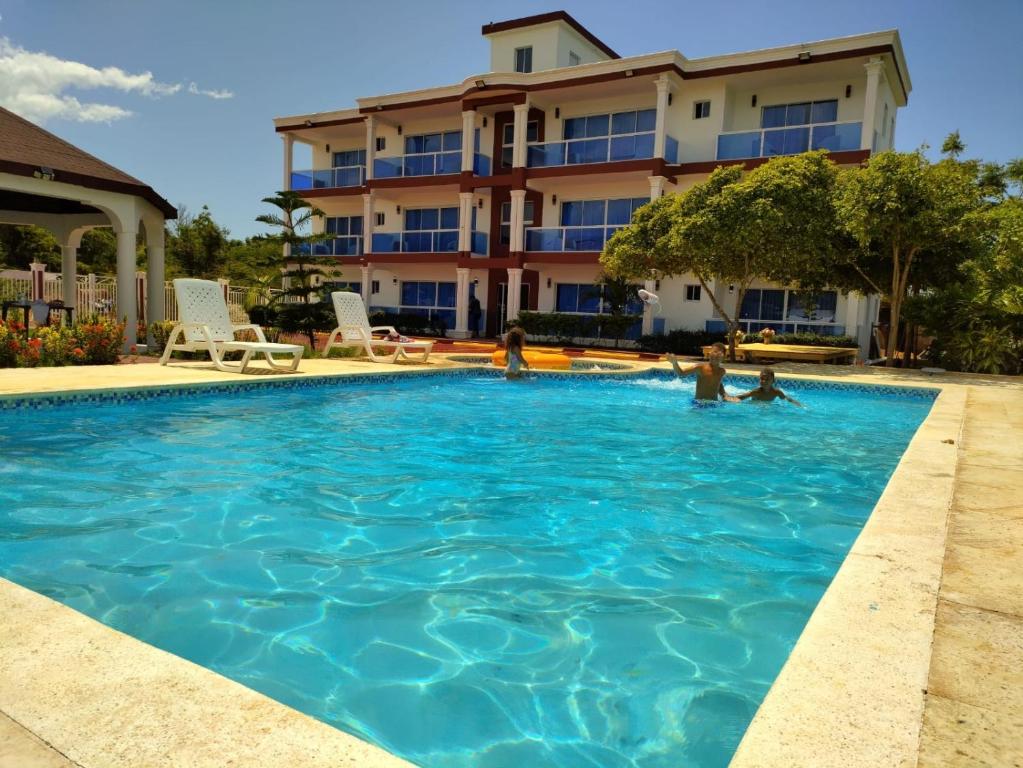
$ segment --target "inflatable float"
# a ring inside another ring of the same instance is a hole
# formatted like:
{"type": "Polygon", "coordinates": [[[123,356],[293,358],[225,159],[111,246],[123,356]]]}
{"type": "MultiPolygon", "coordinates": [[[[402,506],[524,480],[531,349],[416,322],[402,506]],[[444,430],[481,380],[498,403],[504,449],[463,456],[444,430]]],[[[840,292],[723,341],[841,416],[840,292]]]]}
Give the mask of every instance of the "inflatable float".
{"type": "MultiPolygon", "coordinates": [[[[522,354],[529,368],[561,370],[571,369],[571,358],[564,354],[536,351],[525,349],[522,354]]],[[[491,356],[492,364],[502,368],[506,366],[506,351],[498,348],[491,356]]]]}

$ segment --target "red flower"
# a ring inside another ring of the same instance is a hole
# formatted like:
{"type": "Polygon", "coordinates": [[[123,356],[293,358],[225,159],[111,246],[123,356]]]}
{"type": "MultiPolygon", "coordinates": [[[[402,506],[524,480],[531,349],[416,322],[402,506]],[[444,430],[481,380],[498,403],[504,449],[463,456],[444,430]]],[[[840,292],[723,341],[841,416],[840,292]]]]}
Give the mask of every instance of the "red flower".
{"type": "Polygon", "coordinates": [[[41,339],[37,338],[33,338],[29,340],[28,344],[36,350],[37,350],[41,347],[42,343],[41,339]]]}

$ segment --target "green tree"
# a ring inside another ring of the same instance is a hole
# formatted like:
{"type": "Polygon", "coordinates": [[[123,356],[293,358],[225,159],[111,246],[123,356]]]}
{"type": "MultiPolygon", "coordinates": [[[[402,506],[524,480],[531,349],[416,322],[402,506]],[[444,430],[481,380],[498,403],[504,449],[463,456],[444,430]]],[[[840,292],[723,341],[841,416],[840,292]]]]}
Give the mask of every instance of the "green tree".
{"type": "Polygon", "coordinates": [[[628,278],[668,277],[692,272],[727,325],[730,356],[734,359],[735,336],[742,302],[752,282],[758,278],[796,285],[809,292],[824,287],[830,275],[834,252],[839,248],[833,198],[838,170],[823,151],[773,159],[745,175],[738,166],[716,169],[707,180],[681,194],[661,197],[636,211],[632,225],[616,232],[601,254],[601,262],[608,274],[628,278]],[[711,288],[712,281],[733,286],[734,305],[726,308],[711,288]]]}
{"type": "Polygon", "coordinates": [[[276,196],[263,198],[263,202],[278,208],[277,212],[257,216],[256,221],[274,228],[277,232],[264,236],[265,240],[283,247],[285,254],[283,258],[285,272],[290,284],[284,292],[284,296],[299,299],[298,306],[285,307],[280,316],[282,327],[307,333],[311,346],[315,348],[315,332],[322,324],[320,308],[310,298],[320,291],[313,283],[314,276],[326,276],[326,272],[315,265],[317,260],[311,255],[314,244],[326,240],[327,236],[307,233],[312,218],[325,214],[294,191],[280,191],[276,196]]]}
{"type": "Polygon", "coordinates": [[[958,162],[948,161],[932,164],[920,152],[899,153],[888,151],[872,156],[864,166],[842,173],[835,203],[839,221],[858,246],[847,252],[848,264],[871,290],[883,296],[891,307],[891,327],[885,352],[888,366],[894,365],[899,323],[913,268],[921,263],[925,270],[939,264],[953,262],[975,245],[976,232],[970,214],[978,210],[982,202],[975,175],[958,162]]]}
{"type": "Polygon", "coordinates": [[[229,232],[215,222],[209,208],[204,205],[198,216],[193,216],[183,207],[179,209],[178,217],[171,226],[166,242],[167,276],[181,276],[211,278],[220,277],[224,262],[229,232]]]}
{"type": "Polygon", "coordinates": [[[33,261],[45,263],[50,270],[59,270],[61,262],[60,246],[49,231],[41,227],[16,225],[0,224],[0,264],[19,270],[27,270],[33,261]]]}
{"type": "Polygon", "coordinates": [[[77,267],[76,271],[80,274],[88,273],[103,274],[116,274],[117,241],[116,235],[111,228],[104,227],[90,230],[83,235],[77,255],[77,267]]]}
{"type": "Polygon", "coordinates": [[[947,135],[941,146],[941,153],[954,160],[958,160],[959,156],[965,151],[966,145],[962,140],[959,131],[955,130],[947,135]]]}
{"type": "Polygon", "coordinates": [[[1016,158],[1009,161],[1005,167],[1005,178],[1008,185],[1016,186],[1016,197],[1023,198],[1023,158],[1016,158]]]}

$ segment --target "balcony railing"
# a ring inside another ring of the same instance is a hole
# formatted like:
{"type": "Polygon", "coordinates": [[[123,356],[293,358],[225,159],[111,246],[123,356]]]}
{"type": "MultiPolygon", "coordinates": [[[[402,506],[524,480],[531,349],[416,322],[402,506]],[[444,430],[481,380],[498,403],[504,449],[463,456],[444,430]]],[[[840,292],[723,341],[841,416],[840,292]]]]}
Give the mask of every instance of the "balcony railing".
{"type": "MultiPolygon", "coordinates": [[[[588,138],[528,145],[527,150],[527,167],[548,167],[581,164],[613,162],[641,159],[650,159],[654,157],[654,131],[629,134],[620,134],[595,138],[588,138]]],[[[674,138],[666,136],[665,156],[666,162],[677,163],[678,143],[674,138]]]]}
{"type": "MultiPolygon", "coordinates": [[[[458,229],[446,229],[444,230],[423,230],[388,233],[374,233],[372,241],[372,253],[453,253],[458,251],[458,229]]],[[[471,235],[471,253],[478,255],[487,256],[488,237],[486,233],[473,231],[471,235]]]]}
{"type": "Polygon", "coordinates": [[[491,164],[489,156],[484,155],[480,153],[474,153],[473,158],[473,171],[476,176],[489,176],[491,172],[491,164]]]}
{"type": "Polygon", "coordinates": [[[569,227],[538,227],[525,229],[525,251],[530,252],[598,252],[602,250],[607,241],[615,231],[621,229],[624,225],[613,226],[569,227]]]}
{"type": "Polygon", "coordinates": [[[811,125],[768,129],[749,132],[736,132],[720,134],[718,138],[717,160],[727,160],[797,154],[809,150],[825,149],[834,152],[860,149],[861,122],[847,122],[843,123],[824,123],[811,125]]]}
{"type": "Polygon", "coordinates": [[[408,154],[396,157],[374,158],[374,178],[394,178],[427,176],[453,174],[458,174],[461,169],[461,150],[455,151],[418,154],[408,154]]]}
{"type": "Polygon", "coordinates": [[[365,185],[365,166],[348,166],[321,170],[308,170],[292,171],[291,176],[291,190],[296,191],[314,189],[355,187],[365,185]]]}
{"type": "Polygon", "coordinates": [[[362,236],[339,236],[326,241],[313,244],[301,244],[295,247],[294,251],[299,254],[318,256],[355,256],[362,255],[363,240],[362,236]]]}

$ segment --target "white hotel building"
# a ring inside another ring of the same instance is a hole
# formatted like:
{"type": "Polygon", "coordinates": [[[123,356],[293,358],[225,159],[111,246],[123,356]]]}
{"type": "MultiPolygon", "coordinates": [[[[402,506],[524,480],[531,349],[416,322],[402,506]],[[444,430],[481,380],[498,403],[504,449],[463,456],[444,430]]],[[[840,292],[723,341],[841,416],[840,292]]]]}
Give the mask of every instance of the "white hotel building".
{"type": "MultiPolygon", "coordinates": [[[[602,306],[591,287],[600,270],[597,257],[610,233],[630,221],[632,209],[656,196],[682,191],[705,178],[717,165],[755,166],[771,156],[825,147],[839,164],[854,164],[893,145],[897,110],[906,104],[911,85],[897,30],[692,60],[675,50],[623,58],[566,13],[555,12],[483,26],[482,33],[491,43],[490,71],[449,86],[357,99],[357,107],[274,119],[284,147],[284,182],[326,213],[320,226],[336,237],[316,248],[341,270],[341,283],[361,292],[370,307],[442,316],[454,338],[467,336],[467,306],[471,292],[481,300],[488,336],[521,311],[599,313],[602,306]],[[313,170],[293,169],[294,143],[311,146],[313,170]]],[[[875,298],[831,293],[821,298],[817,313],[807,318],[795,293],[775,285],[755,283],[743,306],[743,322],[748,328],[804,329],[866,337],[878,310],[875,298]]],[[[644,313],[641,331],[724,328],[695,277],[682,276],[646,286],[661,297],[661,309],[644,313]]],[[[727,301],[730,285],[712,286],[727,301]]]]}

